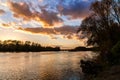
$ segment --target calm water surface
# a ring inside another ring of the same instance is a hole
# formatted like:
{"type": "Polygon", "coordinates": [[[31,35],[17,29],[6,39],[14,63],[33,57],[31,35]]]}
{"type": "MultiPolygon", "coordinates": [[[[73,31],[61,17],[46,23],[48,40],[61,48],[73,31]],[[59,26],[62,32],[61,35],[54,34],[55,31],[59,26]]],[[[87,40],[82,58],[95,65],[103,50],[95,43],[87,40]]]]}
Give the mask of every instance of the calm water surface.
{"type": "Polygon", "coordinates": [[[80,60],[87,57],[91,58],[92,56],[92,52],[42,52],[34,53],[30,52],[32,53],[0,53],[0,80],[81,80],[81,72],[80,63],[79,65],[80,60]]]}

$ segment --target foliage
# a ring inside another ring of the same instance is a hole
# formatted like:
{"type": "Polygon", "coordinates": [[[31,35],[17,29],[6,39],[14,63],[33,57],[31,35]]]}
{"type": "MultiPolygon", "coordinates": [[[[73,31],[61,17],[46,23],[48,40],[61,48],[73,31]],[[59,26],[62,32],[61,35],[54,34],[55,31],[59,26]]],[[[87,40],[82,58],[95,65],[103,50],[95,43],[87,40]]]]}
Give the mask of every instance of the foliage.
{"type": "Polygon", "coordinates": [[[111,56],[112,54],[111,62],[114,64],[120,64],[120,41],[114,46],[113,47],[111,51],[112,52],[111,56]]]}
{"type": "Polygon", "coordinates": [[[115,55],[117,55],[117,53],[120,53],[120,41],[112,48],[111,52],[115,55]]]}
{"type": "Polygon", "coordinates": [[[97,44],[100,48],[101,46],[102,50],[104,49],[108,50],[108,49],[112,48],[112,46],[116,44],[119,39],[120,41],[120,25],[119,21],[120,17],[119,18],[120,14],[119,11],[115,11],[118,10],[120,7],[118,6],[118,2],[117,4],[116,0],[103,0],[101,1],[96,1],[96,2],[92,4],[91,8],[92,14],[90,16],[83,20],[83,21],[79,29],[79,31],[81,31],[82,32],[84,36],[88,38],[87,44],[90,45],[95,45],[97,44]]]}
{"type": "MultiPolygon", "coordinates": [[[[120,1],[118,0],[96,0],[91,6],[91,13],[88,17],[83,20],[81,25],[78,31],[82,33],[82,37],[84,34],[84,37],[88,39],[87,44],[89,46],[95,46],[97,45],[100,49],[100,55],[94,60],[89,62],[92,63],[101,64],[101,65],[104,69],[106,65],[113,64],[113,61],[116,62],[120,61],[120,30],[120,1]]],[[[84,65],[86,65],[82,67],[83,70],[87,65],[88,63],[86,63],[90,61],[87,61],[83,63],[85,64],[84,65]]],[[[90,67],[86,67],[89,68],[87,70],[91,69],[90,67]]],[[[81,64],[82,66],[84,64],[81,64]]],[[[84,71],[85,73],[87,72],[85,71],[84,71]]],[[[115,62],[114,65],[116,64],[115,62]]],[[[99,69],[98,72],[100,71],[99,69]]]]}
{"type": "Polygon", "coordinates": [[[3,41],[0,41],[0,51],[4,52],[8,51],[9,52],[32,52],[45,51],[58,51],[61,49],[58,47],[54,47],[56,48],[50,47],[42,47],[40,44],[28,41],[22,42],[23,41],[11,40],[7,40],[3,41]]]}
{"type": "Polygon", "coordinates": [[[82,71],[87,74],[91,75],[91,74],[95,76],[99,73],[97,72],[100,72],[102,70],[102,66],[99,64],[95,62],[91,61],[87,61],[81,60],[81,63],[82,71]]]}
{"type": "Polygon", "coordinates": [[[92,47],[88,48],[80,46],[78,47],[77,47],[73,49],[69,50],[70,51],[99,51],[99,47],[92,47]]]}

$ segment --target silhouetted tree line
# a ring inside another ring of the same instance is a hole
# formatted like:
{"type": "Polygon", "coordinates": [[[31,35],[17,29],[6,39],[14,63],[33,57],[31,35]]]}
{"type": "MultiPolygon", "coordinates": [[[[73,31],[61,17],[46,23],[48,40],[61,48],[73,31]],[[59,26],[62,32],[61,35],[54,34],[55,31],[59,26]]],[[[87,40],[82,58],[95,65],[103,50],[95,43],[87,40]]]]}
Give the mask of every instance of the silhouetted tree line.
{"type": "MultiPolygon", "coordinates": [[[[97,72],[94,72],[96,74],[107,66],[117,65],[120,64],[120,0],[96,0],[91,6],[90,11],[91,9],[91,14],[86,18],[82,21],[82,23],[78,31],[79,32],[80,32],[85,36],[83,37],[88,38],[87,45],[90,46],[95,46],[99,47],[100,51],[99,56],[93,60],[83,61],[82,59],[81,64],[82,69],[83,67],[83,72],[87,74],[88,73],[90,74],[90,71],[88,71],[96,68],[98,70],[92,70],[97,72]],[[98,66],[99,64],[99,68],[95,67],[96,65],[98,66]]],[[[94,73],[92,72],[91,72],[92,75],[94,73]]]]}
{"type": "Polygon", "coordinates": [[[99,51],[99,47],[92,47],[88,48],[84,47],[77,47],[68,51],[99,51]]]}
{"type": "Polygon", "coordinates": [[[46,51],[60,51],[60,48],[58,47],[52,48],[54,47],[42,47],[40,44],[28,41],[22,42],[23,41],[11,40],[6,40],[4,41],[0,41],[0,51],[3,52],[33,52],[46,51]]]}

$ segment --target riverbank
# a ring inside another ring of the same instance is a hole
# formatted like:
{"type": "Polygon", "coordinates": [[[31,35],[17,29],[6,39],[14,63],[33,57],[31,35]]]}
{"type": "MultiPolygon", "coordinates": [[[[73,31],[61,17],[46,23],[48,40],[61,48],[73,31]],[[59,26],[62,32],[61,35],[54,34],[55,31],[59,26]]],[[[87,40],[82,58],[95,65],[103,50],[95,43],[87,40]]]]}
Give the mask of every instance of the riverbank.
{"type": "Polygon", "coordinates": [[[119,80],[120,78],[120,65],[115,65],[111,67],[110,67],[103,71],[99,73],[96,77],[92,76],[89,75],[88,77],[87,75],[85,80],[119,80]]]}

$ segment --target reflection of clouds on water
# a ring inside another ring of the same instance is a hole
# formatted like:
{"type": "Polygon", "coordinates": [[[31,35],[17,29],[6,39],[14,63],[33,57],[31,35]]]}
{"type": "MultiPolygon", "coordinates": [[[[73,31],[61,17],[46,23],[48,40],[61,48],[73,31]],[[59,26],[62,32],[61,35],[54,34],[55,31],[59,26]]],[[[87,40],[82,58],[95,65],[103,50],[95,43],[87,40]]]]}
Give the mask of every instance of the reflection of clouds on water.
{"type": "Polygon", "coordinates": [[[0,53],[0,79],[3,80],[7,79],[10,80],[42,80],[80,80],[81,71],[79,61],[80,63],[80,59],[83,59],[86,54],[89,58],[88,52],[58,52],[42,52],[38,53],[12,53],[8,54],[4,53],[0,53]],[[2,57],[3,56],[5,57],[2,57]]]}

